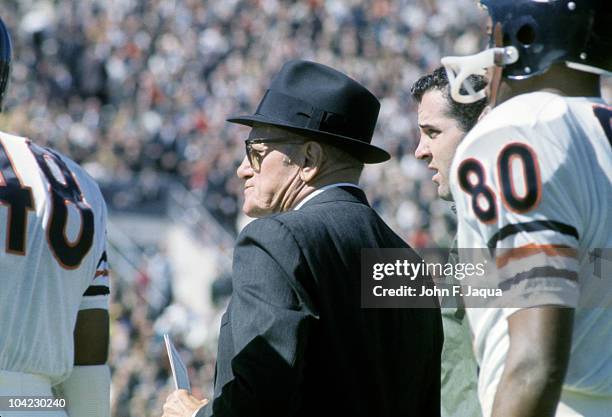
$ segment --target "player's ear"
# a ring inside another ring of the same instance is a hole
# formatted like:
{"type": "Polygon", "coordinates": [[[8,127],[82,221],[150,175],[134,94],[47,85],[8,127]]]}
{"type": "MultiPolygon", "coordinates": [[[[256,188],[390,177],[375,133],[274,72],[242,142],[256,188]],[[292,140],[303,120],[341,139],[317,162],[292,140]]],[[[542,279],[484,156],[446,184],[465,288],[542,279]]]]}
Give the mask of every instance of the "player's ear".
{"type": "Polygon", "coordinates": [[[491,111],[491,107],[488,105],[486,106],[485,106],[478,118],[478,122],[479,122],[491,111]]]}
{"type": "Polygon", "coordinates": [[[318,142],[312,141],[307,141],[302,147],[302,152],[303,162],[300,171],[300,178],[307,183],[313,179],[317,174],[323,162],[324,157],[323,153],[324,153],[323,147],[318,142]]]}

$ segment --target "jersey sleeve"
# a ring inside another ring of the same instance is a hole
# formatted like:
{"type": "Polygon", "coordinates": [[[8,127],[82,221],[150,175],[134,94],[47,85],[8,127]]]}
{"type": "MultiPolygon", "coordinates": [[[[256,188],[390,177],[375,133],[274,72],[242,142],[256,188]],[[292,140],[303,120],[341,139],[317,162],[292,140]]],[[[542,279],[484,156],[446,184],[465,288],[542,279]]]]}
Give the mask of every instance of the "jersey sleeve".
{"type": "Polygon", "coordinates": [[[107,253],[107,231],[108,213],[106,205],[98,184],[80,167],[70,160],[65,163],[70,165],[72,171],[77,177],[87,205],[93,210],[95,230],[91,252],[87,255],[88,259],[87,271],[83,263],[83,273],[87,275],[88,282],[86,283],[87,287],[83,293],[79,310],[96,309],[103,309],[108,310],[110,302],[110,271],[107,253]]]}
{"type": "Polygon", "coordinates": [[[96,234],[96,251],[99,255],[96,260],[95,269],[91,278],[88,286],[83,295],[79,310],[96,309],[103,309],[108,310],[110,302],[110,271],[107,253],[107,235],[106,231],[107,217],[107,210],[106,205],[96,184],[92,194],[92,202],[97,208],[96,227],[102,232],[96,234]]]}
{"type": "Polygon", "coordinates": [[[486,278],[495,280],[494,285],[503,291],[505,299],[503,307],[517,307],[524,308],[545,305],[577,306],[580,292],[578,283],[580,223],[578,213],[579,207],[576,203],[584,191],[576,188],[568,166],[567,150],[563,141],[552,141],[546,131],[524,126],[507,126],[477,131],[477,135],[469,135],[458,149],[451,170],[451,189],[457,206],[458,220],[458,239],[460,248],[486,248],[494,265],[492,274],[486,278]]]}
{"type": "Polygon", "coordinates": [[[97,309],[104,309],[108,310],[109,306],[110,287],[109,280],[109,269],[106,251],[104,251],[98,262],[95,273],[89,286],[84,293],[82,301],[78,310],[97,309]]]}

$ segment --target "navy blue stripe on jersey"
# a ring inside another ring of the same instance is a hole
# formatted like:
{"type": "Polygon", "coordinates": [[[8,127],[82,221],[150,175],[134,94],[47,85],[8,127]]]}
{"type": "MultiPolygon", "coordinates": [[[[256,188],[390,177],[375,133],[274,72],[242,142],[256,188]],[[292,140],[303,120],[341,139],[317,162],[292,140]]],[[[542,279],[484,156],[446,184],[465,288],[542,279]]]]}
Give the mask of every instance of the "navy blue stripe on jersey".
{"type": "Polygon", "coordinates": [[[494,250],[496,247],[498,242],[508,237],[521,232],[535,232],[539,231],[550,230],[566,235],[573,236],[577,241],[579,238],[579,234],[576,228],[567,224],[555,221],[543,220],[535,221],[511,224],[505,226],[492,236],[487,245],[490,250],[494,250]]]}
{"type": "Polygon", "coordinates": [[[106,295],[110,294],[110,290],[109,287],[105,286],[90,286],[85,292],[83,295],[86,296],[91,296],[106,295]]]}
{"type": "Polygon", "coordinates": [[[505,291],[524,280],[532,278],[557,278],[566,279],[574,282],[578,282],[578,274],[577,272],[564,269],[560,269],[549,266],[545,266],[541,267],[535,267],[528,271],[525,271],[517,274],[511,278],[505,280],[499,284],[499,288],[503,291],[505,291]]]}
{"type": "Polygon", "coordinates": [[[107,259],[107,255],[106,251],[104,251],[96,267],[97,270],[104,262],[108,262],[107,259]]]}
{"type": "Polygon", "coordinates": [[[596,105],[593,110],[594,110],[595,115],[599,121],[606,135],[611,146],[612,146],[612,108],[603,106],[596,105]]]}

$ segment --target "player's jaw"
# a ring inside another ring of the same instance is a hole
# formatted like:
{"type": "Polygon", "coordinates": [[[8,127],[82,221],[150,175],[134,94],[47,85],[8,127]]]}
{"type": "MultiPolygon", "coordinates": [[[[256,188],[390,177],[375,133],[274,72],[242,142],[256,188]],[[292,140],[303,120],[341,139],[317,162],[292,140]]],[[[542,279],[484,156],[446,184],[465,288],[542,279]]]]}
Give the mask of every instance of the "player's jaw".
{"type": "Polygon", "coordinates": [[[448,177],[447,175],[443,175],[441,172],[437,172],[432,178],[432,181],[438,185],[437,191],[440,198],[444,200],[451,201],[453,200],[452,193],[451,195],[448,177]]]}

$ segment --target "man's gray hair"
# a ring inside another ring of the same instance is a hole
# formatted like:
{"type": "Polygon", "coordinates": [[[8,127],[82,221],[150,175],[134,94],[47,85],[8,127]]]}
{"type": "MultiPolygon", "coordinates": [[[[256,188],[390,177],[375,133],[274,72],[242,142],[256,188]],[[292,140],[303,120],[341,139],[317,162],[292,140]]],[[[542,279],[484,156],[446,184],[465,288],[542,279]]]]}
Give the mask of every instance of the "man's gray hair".
{"type": "MultiPolygon", "coordinates": [[[[315,135],[309,136],[298,134],[299,133],[290,132],[288,136],[291,140],[302,141],[305,143],[310,141],[317,142],[322,147],[324,155],[324,162],[327,161],[332,165],[355,169],[359,172],[363,171],[364,163],[343,149],[330,143],[326,140],[315,135]]],[[[300,145],[286,145],[286,151],[288,158],[292,160],[300,145]]]]}
{"type": "Polygon", "coordinates": [[[331,162],[335,164],[342,164],[355,169],[362,170],[365,164],[359,160],[352,155],[348,152],[338,147],[325,142],[320,142],[320,143],[324,150],[325,157],[331,162]]]}

